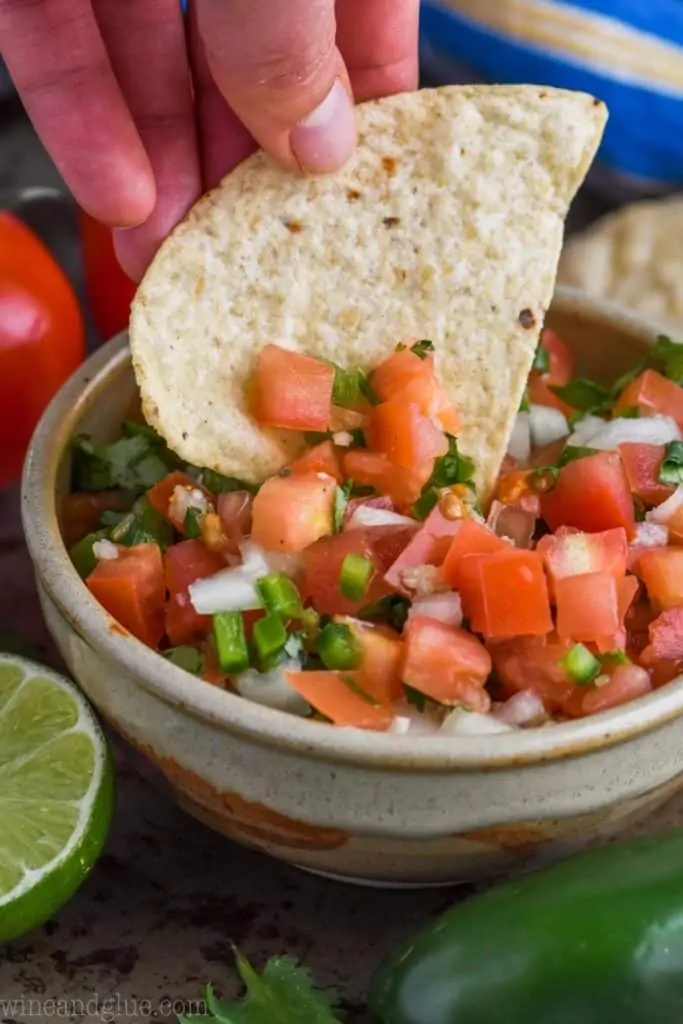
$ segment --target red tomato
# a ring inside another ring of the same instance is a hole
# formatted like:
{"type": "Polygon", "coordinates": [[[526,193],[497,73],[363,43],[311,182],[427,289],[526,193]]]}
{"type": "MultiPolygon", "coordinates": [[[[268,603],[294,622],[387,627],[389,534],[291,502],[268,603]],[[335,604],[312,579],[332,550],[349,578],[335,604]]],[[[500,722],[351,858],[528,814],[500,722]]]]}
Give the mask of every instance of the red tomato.
{"type": "Polygon", "coordinates": [[[400,680],[400,668],[404,653],[404,644],[399,634],[387,627],[382,627],[352,619],[340,619],[349,626],[361,649],[362,660],[356,674],[363,689],[379,703],[390,704],[398,700],[402,694],[402,686],[400,680]]]}
{"type": "Polygon", "coordinates": [[[679,427],[683,428],[683,388],[656,371],[648,369],[628,385],[615,405],[616,412],[626,409],[637,408],[645,415],[659,414],[669,416],[677,423],[679,427]]]}
{"type": "Polygon", "coordinates": [[[629,538],[633,536],[635,528],[635,519],[633,502],[619,455],[612,452],[600,452],[594,455],[571,462],[561,470],[555,488],[541,495],[541,514],[553,533],[561,526],[569,526],[592,533],[623,527],[629,538]]]}
{"type": "Polygon", "coordinates": [[[537,371],[532,371],[529,377],[527,387],[527,394],[530,404],[550,407],[555,408],[562,412],[565,416],[569,416],[573,412],[572,407],[551,390],[549,385],[537,371]]]}
{"type": "MultiPolygon", "coordinates": [[[[549,369],[547,373],[542,374],[535,370],[531,372],[527,388],[530,404],[550,406],[558,409],[567,415],[572,411],[570,406],[550,390],[550,386],[559,386],[566,385],[572,377],[574,370],[574,359],[569,349],[554,332],[546,328],[543,332],[541,339],[541,346],[549,355],[549,369]]],[[[546,461],[544,465],[555,464],[546,461]]]]}
{"type": "Polygon", "coordinates": [[[242,542],[251,533],[253,497],[249,491],[232,491],[218,495],[216,508],[225,540],[224,550],[226,554],[238,555],[242,542]]]}
{"type": "Polygon", "coordinates": [[[339,483],[343,482],[343,474],[339,449],[329,440],[328,440],[312,448],[306,453],[291,464],[289,468],[294,475],[298,475],[323,472],[332,477],[339,483]]]}
{"type": "Polygon", "coordinates": [[[292,687],[319,712],[336,725],[381,731],[388,729],[392,722],[393,714],[389,707],[376,703],[362,692],[362,683],[358,680],[357,673],[349,672],[319,671],[291,672],[286,670],[285,676],[292,687]]]}
{"type": "Polygon", "coordinates": [[[299,552],[332,531],[332,522],[336,483],[330,476],[308,475],[275,476],[265,482],[254,499],[252,515],[252,539],[267,550],[287,552],[299,552]]]}
{"type": "Polygon", "coordinates": [[[588,688],[582,695],[580,706],[580,714],[587,715],[598,713],[632,701],[650,692],[652,688],[650,677],[647,671],[636,665],[618,665],[613,675],[609,682],[601,686],[588,688]]]}
{"type": "Polygon", "coordinates": [[[358,449],[347,452],[343,457],[344,474],[358,485],[373,487],[383,495],[387,495],[401,508],[409,506],[420,497],[422,489],[430,477],[433,466],[431,460],[426,462],[417,470],[409,470],[394,465],[385,455],[358,449]]]}
{"type": "Polygon", "coordinates": [[[664,610],[683,605],[683,548],[673,547],[669,548],[656,548],[645,550],[638,558],[634,566],[634,571],[644,584],[651,600],[658,608],[664,610]]]}
{"type": "Polygon", "coordinates": [[[308,431],[325,431],[330,421],[332,393],[335,371],[331,365],[302,354],[270,344],[261,350],[252,382],[251,411],[257,421],[266,426],[308,431]]]}
{"type": "Polygon", "coordinates": [[[99,529],[102,514],[106,511],[125,511],[130,505],[130,497],[120,490],[110,490],[100,492],[67,494],[62,497],[60,522],[64,544],[69,547],[88,534],[99,529]]]}
{"type": "Polygon", "coordinates": [[[460,421],[456,411],[448,400],[435,374],[433,356],[422,359],[407,348],[401,351],[393,353],[378,365],[372,375],[371,381],[373,389],[382,402],[391,402],[398,399],[403,404],[415,404],[425,416],[438,418],[443,429],[452,434],[457,434],[460,429],[460,421]]]}
{"type": "Polygon", "coordinates": [[[628,542],[624,528],[618,528],[597,533],[588,533],[561,527],[556,534],[543,537],[538,543],[537,550],[542,556],[547,570],[552,581],[575,575],[583,575],[593,573],[606,573],[618,578],[624,576],[627,567],[628,551],[628,542]]]}
{"type": "Polygon", "coordinates": [[[490,706],[490,699],[484,688],[491,670],[491,657],[479,640],[466,630],[451,626],[425,616],[414,616],[406,627],[406,656],[402,671],[402,678],[404,683],[442,704],[451,705],[467,704],[477,711],[487,711],[490,706]]]}
{"type": "Polygon", "coordinates": [[[548,634],[553,628],[547,584],[541,557],[535,552],[510,549],[482,556],[478,560],[477,600],[472,620],[472,627],[490,639],[517,636],[532,636],[548,634]]]}
{"type": "Polygon", "coordinates": [[[310,600],[318,613],[332,615],[354,615],[366,605],[386,595],[389,591],[380,574],[380,566],[374,547],[378,534],[382,532],[382,528],[349,530],[337,535],[323,538],[303,551],[303,572],[300,589],[305,600],[310,600]],[[347,555],[353,553],[373,561],[377,571],[370,583],[367,594],[359,601],[352,601],[344,597],[340,588],[340,577],[342,565],[347,555]]]}
{"type": "Polygon", "coordinates": [[[463,573],[463,560],[465,556],[490,554],[495,552],[510,550],[510,545],[495,534],[491,529],[472,517],[468,517],[455,523],[450,544],[443,565],[443,575],[447,583],[456,591],[461,591],[466,576],[469,580],[466,567],[463,573]]]}
{"type": "Polygon", "coordinates": [[[602,653],[606,653],[616,650],[625,650],[629,645],[629,636],[625,624],[626,618],[641,588],[636,576],[628,575],[617,580],[617,607],[619,623],[619,628],[615,633],[595,639],[597,650],[602,653]]]}
{"type": "Polygon", "coordinates": [[[142,642],[151,647],[156,647],[164,635],[164,607],[166,595],[162,559],[159,547],[154,544],[143,544],[131,548],[119,547],[117,559],[100,560],[85,582],[94,597],[117,622],[142,642]]]}
{"type": "Polygon", "coordinates": [[[618,446],[627,479],[631,492],[648,506],[658,506],[672,494],[674,489],[659,482],[659,473],[665,450],[664,445],[656,445],[632,443],[624,443],[618,446]]]}
{"type": "Polygon", "coordinates": [[[447,520],[441,513],[437,505],[387,571],[385,578],[393,588],[405,594],[409,593],[402,583],[402,573],[406,570],[425,565],[438,566],[442,564],[451,544],[451,538],[460,530],[463,520],[447,520]]]}
{"type": "Polygon", "coordinates": [[[215,501],[212,495],[203,487],[186,474],[180,471],[174,471],[160,481],[146,492],[147,499],[153,508],[182,534],[184,533],[184,526],[185,516],[181,505],[178,510],[174,510],[175,502],[174,497],[176,488],[180,487],[188,491],[197,491],[206,498],[212,509],[215,505],[215,501]]]}
{"type": "Polygon", "coordinates": [[[683,605],[663,611],[649,626],[649,637],[651,654],[656,659],[662,660],[677,661],[683,660],[683,605]]]}
{"type": "Polygon", "coordinates": [[[115,254],[111,230],[96,221],[83,211],[79,211],[81,238],[87,296],[97,331],[103,340],[108,340],[125,329],[128,325],[131,305],[136,289],[134,282],[130,280],[121,268],[115,254]]]}
{"type": "Polygon", "coordinates": [[[572,646],[571,641],[558,639],[554,634],[548,637],[522,637],[486,645],[492,657],[495,672],[502,683],[507,695],[529,688],[539,694],[549,712],[559,712],[571,698],[576,688],[561,666],[561,662],[572,646]]]}
{"type": "Polygon", "coordinates": [[[401,524],[367,528],[372,541],[373,549],[378,567],[378,571],[385,575],[408,547],[420,528],[418,522],[413,525],[401,525],[401,524]]]}
{"type": "Polygon", "coordinates": [[[557,608],[557,631],[560,636],[569,638],[575,641],[593,641],[617,632],[621,624],[619,616],[617,582],[611,574],[601,572],[562,577],[555,581],[555,593],[557,608]]]}
{"type": "Polygon", "coordinates": [[[370,416],[367,434],[369,445],[372,449],[384,454],[395,464],[410,470],[418,468],[427,460],[432,460],[445,454],[448,449],[448,443],[443,432],[437,429],[429,418],[422,414],[417,405],[395,400],[377,405],[370,416]]]}
{"type": "Polygon", "coordinates": [[[0,211],[0,438],[0,488],[19,476],[27,447],[35,427],[47,404],[85,357],[84,325],[77,298],[66,276],[38,237],[14,215],[0,211]]]}
{"type": "Polygon", "coordinates": [[[206,632],[211,626],[211,615],[198,615],[190,601],[188,591],[189,586],[199,580],[213,575],[225,567],[225,561],[220,555],[211,551],[199,540],[191,539],[175,544],[168,548],[163,559],[166,585],[169,595],[165,611],[165,621],[166,633],[172,645],[181,645],[189,642],[206,632]]]}

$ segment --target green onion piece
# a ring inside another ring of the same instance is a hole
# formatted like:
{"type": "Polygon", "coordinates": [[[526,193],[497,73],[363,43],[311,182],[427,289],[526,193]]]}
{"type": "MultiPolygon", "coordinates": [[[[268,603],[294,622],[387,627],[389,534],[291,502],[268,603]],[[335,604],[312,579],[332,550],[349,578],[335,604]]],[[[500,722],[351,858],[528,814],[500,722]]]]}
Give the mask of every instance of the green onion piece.
{"type": "Polygon", "coordinates": [[[341,623],[329,623],[318,635],[314,644],[315,650],[322,660],[326,668],[331,670],[344,671],[357,668],[361,660],[361,652],[358,642],[349,626],[341,623]]]}
{"type": "Polygon", "coordinates": [[[199,539],[201,536],[201,523],[205,514],[199,508],[189,507],[186,512],[184,523],[185,538],[190,539],[199,539]]]}
{"type": "Polygon", "coordinates": [[[168,649],[162,652],[163,657],[177,666],[195,675],[202,676],[204,671],[205,661],[203,652],[196,647],[185,645],[168,649]]]}
{"type": "Polygon", "coordinates": [[[425,519],[437,504],[438,500],[438,492],[435,488],[425,489],[420,498],[413,503],[411,510],[416,519],[421,521],[425,519]]]}
{"type": "Polygon", "coordinates": [[[532,368],[542,374],[547,374],[550,370],[550,355],[548,351],[544,346],[542,336],[537,346],[532,368]]]}
{"type": "Polygon", "coordinates": [[[360,388],[358,372],[353,370],[349,371],[345,370],[340,367],[335,365],[335,371],[332,394],[332,404],[338,406],[346,408],[351,408],[356,405],[360,392],[360,388]]]}
{"type": "Polygon", "coordinates": [[[375,569],[373,562],[369,559],[357,554],[351,553],[344,558],[341,569],[339,581],[341,592],[348,600],[357,601],[363,599],[375,569]]]}
{"type": "Polygon", "coordinates": [[[320,615],[313,607],[308,607],[303,609],[300,619],[303,629],[310,631],[318,628],[320,624],[320,615]]]}
{"type": "Polygon", "coordinates": [[[569,678],[578,684],[585,685],[592,681],[601,671],[600,661],[593,655],[587,647],[580,643],[574,645],[559,663],[569,678]]]}
{"type": "Polygon", "coordinates": [[[249,653],[244,628],[242,613],[235,611],[214,614],[212,619],[213,633],[216,652],[220,667],[225,673],[236,674],[245,670],[249,667],[249,653]]]}
{"type": "Polygon", "coordinates": [[[98,560],[93,551],[93,545],[100,540],[109,538],[109,532],[106,528],[98,531],[88,534],[70,548],[69,554],[73,565],[79,575],[82,579],[86,579],[98,564],[98,560]]]}
{"type": "Polygon", "coordinates": [[[672,441],[666,445],[664,455],[659,472],[659,482],[665,485],[676,487],[683,482],[683,442],[679,441],[672,441]]]}
{"type": "Polygon", "coordinates": [[[656,366],[667,377],[679,385],[683,385],[683,344],[661,334],[657,339],[651,351],[649,361],[656,366]]]}
{"type": "Polygon", "coordinates": [[[290,578],[282,573],[273,573],[259,579],[256,585],[265,606],[269,612],[286,619],[300,619],[303,615],[303,608],[300,595],[296,586],[290,578]]]}
{"type": "Polygon", "coordinates": [[[272,667],[272,660],[281,653],[287,642],[288,634],[279,616],[271,612],[267,616],[255,622],[253,629],[253,641],[259,662],[264,666],[272,667]]]}
{"type": "Polygon", "coordinates": [[[611,388],[611,398],[615,403],[627,386],[643,372],[646,368],[646,363],[639,363],[620,376],[614,383],[611,388]]]}
{"type": "Polygon", "coordinates": [[[597,453],[597,449],[583,446],[574,446],[566,445],[558,461],[559,467],[563,467],[569,463],[580,459],[588,457],[597,453]]]}
{"type": "Polygon", "coordinates": [[[568,404],[574,408],[586,412],[597,412],[608,409],[611,404],[611,391],[603,385],[593,381],[582,378],[578,378],[563,386],[551,385],[550,390],[561,398],[568,404]]]}
{"type": "Polygon", "coordinates": [[[415,343],[411,348],[411,352],[423,360],[427,358],[427,356],[435,351],[434,343],[430,340],[424,339],[415,343]]]}

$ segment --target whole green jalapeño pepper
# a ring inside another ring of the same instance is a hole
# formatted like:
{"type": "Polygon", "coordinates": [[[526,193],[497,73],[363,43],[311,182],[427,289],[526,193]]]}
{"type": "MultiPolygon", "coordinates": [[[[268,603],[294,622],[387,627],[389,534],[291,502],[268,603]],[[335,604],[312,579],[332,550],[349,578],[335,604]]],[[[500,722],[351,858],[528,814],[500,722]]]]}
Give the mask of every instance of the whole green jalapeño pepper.
{"type": "Polygon", "coordinates": [[[452,909],[396,952],[380,968],[373,980],[369,1003],[375,1019],[383,1024],[683,1024],[683,830],[591,851],[544,870],[501,885],[452,909]]]}

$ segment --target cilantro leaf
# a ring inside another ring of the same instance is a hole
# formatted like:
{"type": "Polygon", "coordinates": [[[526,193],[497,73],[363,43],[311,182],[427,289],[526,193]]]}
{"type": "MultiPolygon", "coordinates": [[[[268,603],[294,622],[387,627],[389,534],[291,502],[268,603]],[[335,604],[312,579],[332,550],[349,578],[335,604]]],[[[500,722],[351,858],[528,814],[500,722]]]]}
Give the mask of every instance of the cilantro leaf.
{"type": "Polygon", "coordinates": [[[664,335],[659,335],[649,355],[649,362],[654,365],[667,377],[679,385],[683,385],[683,343],[676,342],[664,335]]]}
{"type": "Polygon", "coordinates": [[[344,519],[349,500],[354,484],[353,480],[349,479],[341,486],[337,486],[335,490],[333,509],[333,529],[334,533],[341,533],[344,523],[344,519]]]}
{"type": "Polygon", "coordinates": [[[426,359],[429,354],[433,353],[435,349],[433,342],[427,339],[424,339],[417,342],[411,347],[411,351],[422,360],[426,359]]]}
{"type": "Polygon", "coordinates": [[[529,398],[528,391],[529,390],[525,389],[519,407],[519,412],[530,412],[530,403],[529,398]]]}
{"type": "Polygon", "coordinates": [[[404,687],[405,696],[408,703],[415,707],[419,712],[423,712],[425,710],[427,703],[427,699],[426,695],[410,686],[406,684],[404,687]]]}
{"type": "Polygon", "coordinates": [[[173,527],[151,506],[145,494],[134,503],[132,510],[111,526],[109,537],[113,542],[128,547],[132,547],[139,544],[148,543],[157,544],[163,552],[173,543],[174,535],[173,527]]]}
{"type": "Polygon", "coordinates": [[[267,963],[262,974],[258,974],[238,951],[236,957],[239,974],[246,987],[246,993],[241,1000],[228,1000],[217,997],[211,985],[206,989],[207,1016],[178,1017],[179,1024],[212,1024],[272,1024],[337,1024],[342,1018],[338,1015],[339,1001],[337,993],[316,988],[309,970],[292,957],[273,957],[267,963]]]}
{"type": "Polygon", "coordinates": [[[601,411],[609,410],[612,403],[612,395],[610,389],[597,382],[582,378],[577,378],[564,385],[551,385],[549,389],[573,408],[586,413],[590,412],[599,415],[601,411]]]}
{"type": "Polygon", "coordinates": [[[435,461],[432,475],[427,483],[423,488],[421,496],[412,506],[413,514],[419,519],[424,519],[435,506],[438,499],[438,489],[460,483],[465,484],[474,489],[472,478],[474,473],[474,462],[468,457],[459,452],[456,438],[452,435],[446,434],[448,441],[448,450],[445,455],[435,461]]]}
{"type": "Polygon", "coordinates": [[[566,445],[558,461],[558,467],[563,467],[570,462],[596,454],[598,450],[587,446],[566,445]]]}
{"type": "Polygon", "coordinates": [[[383,620],[400,634],[403,630],[408,616],[410,604],[406,598],[393,594],[362,608],[359,613],[359,618],[373,620],[383,620]]]}
{"type": "Polygon", "coordinates": [[[253,485],[234,477],[225,476],[215,471],[208,469],[201,470],[201,482],[204,487],[214,495],[218,495],[222,493],[245,490],[253,493],[257,488],[253,485]]]}
{"type": "Polygon", "coordinates": [[[659,470],[659,482],[665,485],[675,487],[683,483],[683,442],[679,441],[673,441],[666,445],[665,450],[664,457],[659,470]]]}
{"type": "Polygon", "coordinates": [[[121,438],[110,445],[96,442],[86,435],[79,435],[72,440],[72,488],[76,491],[94,492],[119,488],[139,494],[156,484],[168,474],[170,468],[157,452],[155,443],[140,435],[121,438]]]}
{"type": "Polygon", "coordinates": [[[380,400],[376,393],[372,387],[369,377],[363,371],[358,371],[359,388],[361,393],[372,406],[380,404],[380,400]]]}
{"type": "Polygon", "coordinates": [[[542,337],[537,346],[532,366],[532,369],[537,371],[542,374],[547,374],[550,370],[550,355],[547,349],[544,347],[542,337]]]}

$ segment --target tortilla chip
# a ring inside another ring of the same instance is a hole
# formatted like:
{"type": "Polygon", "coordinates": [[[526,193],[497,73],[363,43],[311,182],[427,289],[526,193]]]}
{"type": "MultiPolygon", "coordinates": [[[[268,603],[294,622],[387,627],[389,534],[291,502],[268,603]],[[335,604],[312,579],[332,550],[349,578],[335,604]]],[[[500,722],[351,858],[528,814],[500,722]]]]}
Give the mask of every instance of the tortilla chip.
{"type": "Polygon", "coordinates": [[[683,199],[679,196],[636,202],[605,216],[567,242],[559,266],[558,280],[577,287],[596,297],[608,299],[646,318],[662,332],[683,336],[683,250],[680,239],[683,228],[683,199]]]}
{"type": "Polygon", "coordinates": [[[130,334],[134,365],[146,418],[185,460],[255,483],[280,470],[303,445],[298,433],[262,430],[248,415],[246,389],[260,346],[272,342],[350,367],[372,368],[405,338],[430,338],[435,344],[437,370],[462,419],[461,449],[476,460],[478,483],[485,499],[493,485],[522,396],[544,316],[551,301],[567,209],[595,154],[607,118],[605,105],[585,94],[526,86],[453,87],[406,93],[359,107],[359,148],[347,166],[333,177],[303,180],[283,171],[263,152],[250,157],[199,202],[161,248],[140,287],[133,305],[130,334]]]}

